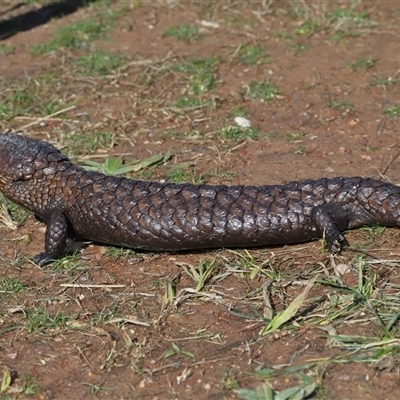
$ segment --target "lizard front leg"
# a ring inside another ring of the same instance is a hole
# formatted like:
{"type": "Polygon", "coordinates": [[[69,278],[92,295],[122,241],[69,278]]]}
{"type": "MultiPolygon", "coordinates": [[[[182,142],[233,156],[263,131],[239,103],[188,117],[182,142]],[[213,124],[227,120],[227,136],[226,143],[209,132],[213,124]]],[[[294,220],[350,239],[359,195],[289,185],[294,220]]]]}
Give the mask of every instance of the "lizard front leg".
{"type": "Polygon", "coordinates": [[[47,227],[45,235],[45,251],[39,254],[34,257],[34,262],[40,266],[47,264],[63,255],[65,253],[67,237],[68,225],[67,220],[65,216],[62,211],[58,210],[52,210],[46,218],[47,227]]]}

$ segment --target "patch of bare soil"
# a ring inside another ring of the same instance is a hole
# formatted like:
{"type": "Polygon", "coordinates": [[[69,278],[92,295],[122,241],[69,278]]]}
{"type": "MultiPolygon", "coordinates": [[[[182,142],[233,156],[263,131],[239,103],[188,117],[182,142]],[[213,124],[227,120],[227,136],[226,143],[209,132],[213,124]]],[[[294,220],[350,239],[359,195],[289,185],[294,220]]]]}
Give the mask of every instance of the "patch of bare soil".
{"type": "MultiPolygon", "coordinates": [[[[51,141],[77,161],[104,161],[109,154],[129,162],[172,151],[173,157],[162,164],[131,173],[134,178],[232,184],[276,184],[301,179],[341,176],[367,176],[399,182],[400,51],[400,9],[396,1],[246,2],[116,2],[96,2],[31,29],[20,29],[0,42],[0,129],[22,131],[25,135],[51,141]],[[251,122],[252,129],[240,129],[233,119],[240,115],[251,122]],[[79,43],[60,41],[70,25],[79,43]],[[124,56],[112,66],[114,59],[101,53],[124,56]],[[80,23],[97,22],[91,29],[74,24],[80,23]],[[54,41],[53,49],[40,47],[54,41]]],[[[57,399],[111,398],[116,399],[269,399],[269,387],[278,393],[291,388],[302,398],[347,399],[399,399],[399,263],[399,230],[373,228],[345,234],[352,247],[334,259],[323,251],[320,242],[257,249],[165,254],[140,253],[85,243],[77,254],[40,269],[29,258],[43,250],[45,226],[30,216],[15,229],[1,226],[0,257],[0,373],[4,374],[0,399],[18,398],[57,399]],[[311,282],[311,289],[291,318],[269,334],[265,334],[269,321],[303,293],[311,282]]],[[[0,4],[0,16],[4,21],[42,8],[41,4],[28,4],[10,11],[14,2],[0,4]]]]}

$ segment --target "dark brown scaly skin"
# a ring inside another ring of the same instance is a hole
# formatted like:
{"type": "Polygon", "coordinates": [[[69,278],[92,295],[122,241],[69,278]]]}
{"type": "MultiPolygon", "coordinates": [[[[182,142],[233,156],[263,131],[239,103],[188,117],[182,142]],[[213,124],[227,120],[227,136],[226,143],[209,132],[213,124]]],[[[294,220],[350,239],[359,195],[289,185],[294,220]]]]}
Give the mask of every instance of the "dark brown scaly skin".
{"type": "Polygon", "coordinates": [[[400,187],[381,181],[357,177],[308,180],[281,185],[247,186],[199,185],[147,182],[107,176],[96,172],[90,172],[74,165],[52,145],[43,141],[11,134],[0,134],[0,189],[7,198],[33,212],[47,224],[45,239],[45,252],[36,256],[35,260],[40,266],[65,254],[67,236],[74,236],[108,244],[155,251],[174,251],[210,248],[256,246],[301,242],[321,237],[325,233],[328,250],[332,252],[339,251],[345,240],[342,231],[367,225],[400,226],[400,187]]]}

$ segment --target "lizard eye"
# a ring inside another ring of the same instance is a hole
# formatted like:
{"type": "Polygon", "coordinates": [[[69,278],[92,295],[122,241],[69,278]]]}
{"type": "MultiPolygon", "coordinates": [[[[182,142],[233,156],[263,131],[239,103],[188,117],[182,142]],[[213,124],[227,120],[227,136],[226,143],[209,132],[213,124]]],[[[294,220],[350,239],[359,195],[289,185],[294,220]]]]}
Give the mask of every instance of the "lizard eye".
{"type": "Polygon", "coordinates": [[[55,167],[48,167],[43,169],[43,173],[46,175],[52,175],[54,174],[59,170],[55,167]]]}
{"type": "Polygon", "coordinates": [[[30,165],[26,166],[24,166],[21,171],[22,172],[21,177],[21,179],[26,180],[27,180],[31,179],[34,173],[35,172],[33,167],[30,165]]]}

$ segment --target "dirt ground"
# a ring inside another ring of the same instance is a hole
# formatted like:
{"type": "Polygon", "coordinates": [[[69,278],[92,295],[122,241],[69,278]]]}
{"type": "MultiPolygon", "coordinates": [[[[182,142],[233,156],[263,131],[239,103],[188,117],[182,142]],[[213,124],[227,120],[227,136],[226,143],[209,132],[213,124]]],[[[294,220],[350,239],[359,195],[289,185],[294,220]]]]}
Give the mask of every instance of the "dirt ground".
{"type": "MultiPolygon", "coordinates": [[[[277,184],[295,180],[340,176],[368,176],[400,184],[399,140],[400,92],[400,4],[396,1],[157,1],[72,2],[76,7],[64,7],[63,3],[2,1],[0,7],[0,124],[2,131],[15,131],[52,142],[78,163],[103,162],[111,155],[129,165],[133,159],[141,160],[128,176],[142,179],[234,184],[277,184]],[[240,127],[234,117],[244,117],[252,127],[240,127]],[[149,166],[142,162],[164,154],[149,166]]],[[[91,398],[124,399],[400,399],[399,276],[400,247],[398,230],[375,227],[346,233],[350,247],[334,258],[324,251],[320,241],[258,249],[230,249],[178,254],[144,253],[81,242],[78,253],[39,269],[31,257],[43,250],[45,225],[10,204],[6,205],[14,222],[1,225],[0,256],[0,399],[78,399],[91,398]],[[270,320],[286,310],[292,314],[275,329],[270,320]],[[289,307],[299,300],[298,308],[289,307]]]]}

